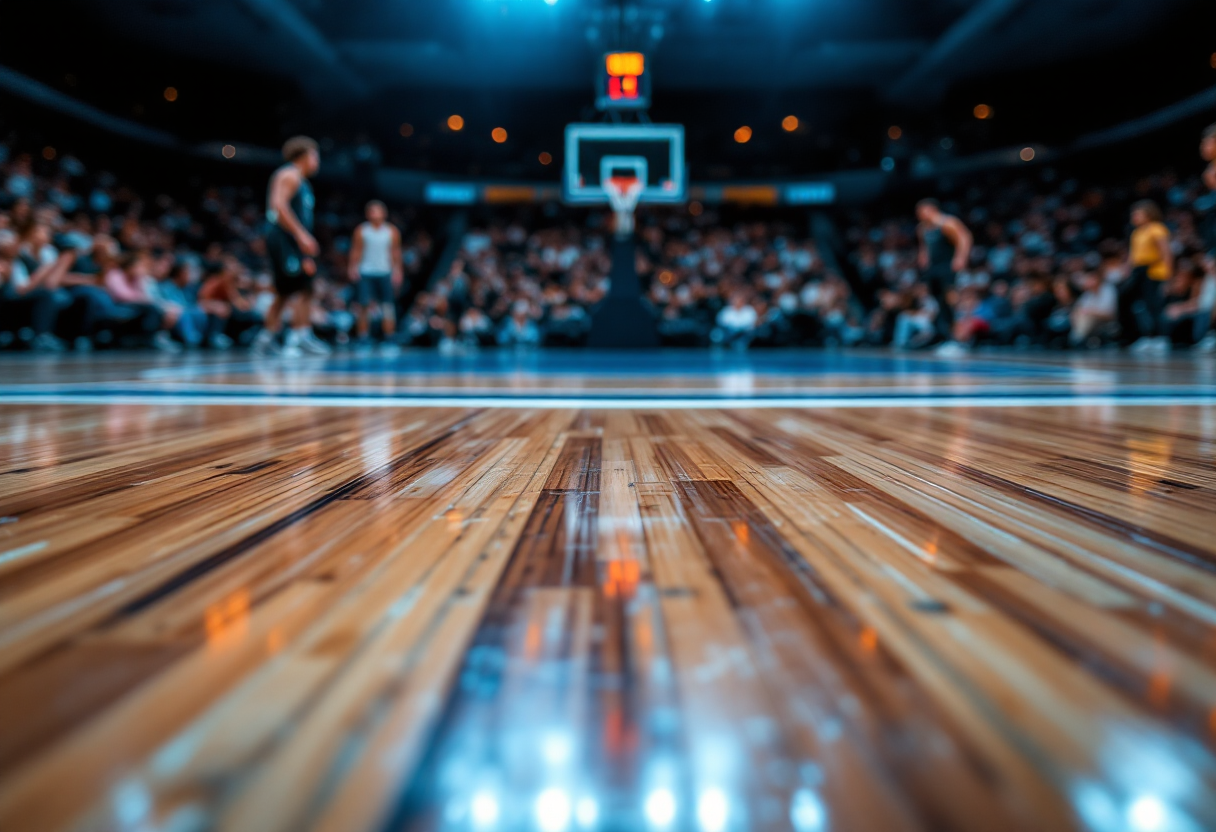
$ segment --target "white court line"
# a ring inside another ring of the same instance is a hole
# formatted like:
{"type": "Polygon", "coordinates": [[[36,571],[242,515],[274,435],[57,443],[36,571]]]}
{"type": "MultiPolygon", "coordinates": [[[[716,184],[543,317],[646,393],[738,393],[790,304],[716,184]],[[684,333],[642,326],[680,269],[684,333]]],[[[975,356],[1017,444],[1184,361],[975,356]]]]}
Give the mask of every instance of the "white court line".
{"type": "Polygon", "coordinates": [[[577,409],[617,410],[628,409],[665,409],[674,410],[783,408],[804,409],[846,408],[997,407],[1216,406],[1216,395],[1193,397],[1129,397],[1116,394],[1062,397],[904,396],[886,398],[864,397],[729,399],[638,398],[632,399],[493,397],[323,397],[259,395],[245,396],[102,395],[89,393],[44,395],[0,394],[0,404],[101,404],[273,406],[373,408],[434,408],[577,409]]]}

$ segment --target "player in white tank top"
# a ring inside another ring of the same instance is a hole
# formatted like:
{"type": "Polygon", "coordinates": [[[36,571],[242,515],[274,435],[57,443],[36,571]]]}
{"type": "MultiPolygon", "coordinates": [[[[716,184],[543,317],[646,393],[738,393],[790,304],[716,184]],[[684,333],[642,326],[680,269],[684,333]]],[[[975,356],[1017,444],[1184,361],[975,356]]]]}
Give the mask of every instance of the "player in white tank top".
{"type": "Polygon", "coordinates": [[[375,200],[368,203],[366,210],[367,221],[359,225],[353,233],[348,275],[356,290],[355,310],[357,319],[356,333],[359,342],[367,343],[371,312],[378,309],[386,346],[391,347],[396,331],[396,297],[403,283],[401,240],[399,230],[387,221],[387,210],[382,202],[375,200]]]}

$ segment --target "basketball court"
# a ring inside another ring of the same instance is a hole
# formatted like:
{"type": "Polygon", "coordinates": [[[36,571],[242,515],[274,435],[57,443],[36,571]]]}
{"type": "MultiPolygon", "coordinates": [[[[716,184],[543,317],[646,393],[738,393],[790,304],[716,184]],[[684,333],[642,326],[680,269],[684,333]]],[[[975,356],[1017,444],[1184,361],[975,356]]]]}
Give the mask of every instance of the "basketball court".
{"type": "MultiPolygon", "coordinates": [[[[761,4],[630,2],[546,3],[549,51],[594,49],[594,94],[526,153],[552,180],[506,154],[531,122],[479,127],[488,143],[454,174],[456,151],[391,171],[372,139],[289,138],[282,153],[244,144],[193,145],[50,91],[43,104],[169,154],[266,164],[267,202],[228,209],[235,186],[205,190],[206,224],[162,195],[169,252],[140,240],[141,195],[99,183],[100,223],[120,238],[89,288],[138,299],[141,262],[219,273],[197,321],[243,312],[250,338],[175,343],[181,303],[146,304],[143,351],[17,329],[0,362],[0,832],[1066,832],[1202,832],[1216,829],[1216,358],[1199,348],[1216,315],[1200,289],[1176,291],[1190,341],[1170,342],[1155,304],[1175,284],[1168,221],[1196,241],[1201,187],[1157,177],[1179,219],[1138,200],[1129,252],[1099,246],[1098,219],[1044,196],[1017,232],[1050,250],[1049,223],[1068,224],[1072,277],[1048,274],[1053,251],[1008,254],[1005,292],[1040,291],[1048,306],[1018,324],[1075,326],[1071,283],[1125,270],[1135,288],[1084,338],[984,346],[989,320],[962,336],[954,317],[993,299],[969,271],[972,231],[929,196],[929,181],[1066,157],[1064,148],[989,148],[989,104],[969,105],[957,140],[925,128],[913,153],[912,87],[938,90],[920,109],[948,111],[954,53],[1040,3],[963,2],[910,22],[901,9],[872,45],[785,45],[789,5],[762,39],[668,63],[676,92],[756,92],[771,131],[755,178],[737,174],[753,126],[737,126],[724,151],[700,121],[650,120],[653,56],[669,25],[685,43],[741,27],[761,4]],[[856,93],[860,69],[909,128],[883,124],[871,171],[813,120],[856,93]],[[781,309],[774,286],[827,333],[819,348],[766,349],[722,323],[732,308],[755,322],[781,309]],[[663,348],[662,326],[682,313],[650,290],[677,272],[709,294],[701,349],[663,348]],[[796,90],[838,87],[821,112],[776,116],[787,88],[746,81],[772,45],[774,66],[812,68],[796,90]],[[384,198],[444,240],[402,301],[403,245],[384,198]],[[341,292],[374,278],[357,314],[375,305],[383,350],[319,332],[347,312],[341,292]],[[584,348],[544,348],[530,303],[544,294],[546,309],[586,315],[584,348]],[[908,292],[889,306],[950,350],[881,347],[880,295],[908,292]],[[313,227],[347,209],[339,185],[359,196],[358,255],[313,227]],[[810,236],[747,230],[755,206],[794,212],[810,236]],[[699,244],[716,235],[741,252],[735,273],[709,270],[699,244]],[[734,199],[741,221],[665,238],[734,199]],[[886,195],[920,219],[856,218],[886,195]],[[845,153],[821,178],[799,173],[797,156],[845,153]],[[878,287],[859,278],[866,256],[904,274],[878,287]],[[805,295],[791,288],[798,255],[808,264],[805,295]],[[256,282],[228,245],[264,266],[256,282]],[[265,212],[273,247],[249,230],[265,212]],[[580,280],[599,295],[572,310],[580,280]],[[195,251],[179,263],[172,246],[188,236],[195,251]],[[814,300],[834,290],[850,296],[835,308],[814,300]]],[[[241,3],[246,37],[315,67],[314,110],[258,99],[275,120],[357,134],[355,110],[323,109],[396,70],[419,100],[462,78],[481,27],[503,26],[522,3],[495,3],[488,24],[467,9],[410,47],[326,14],[331,3],[241,3]]],[[[99,252],[93,234],[50,235],[42,247],[4,261],[16,308],[30,285],[99,252]]],[[[559,100],[551,54],[497,32],[512,50],[471,84],[484,103],[502,93],[491,74],[523,66],[518,87],[559,100]]],[[[1151,116],[1076,139],[1072,154],[1114,145],[1200,113],[1203,93],[1151,116]]],[[[7,175],[14,227],[36,242],[35,174],[7,175]]],[[[461,141],[465,117],[446,113],[411,153],[461,141]]],[[[1123,214],[1127,188],[1086,192],[1083,208],[1123,214]]],[[[160,2],[164,31],[188,11],[160,2]]],[[[416,136],[409,122],[392,126],[393,140],[416,136]]],[[[976,233],[997,211],[974,210],[976,233]]]]}

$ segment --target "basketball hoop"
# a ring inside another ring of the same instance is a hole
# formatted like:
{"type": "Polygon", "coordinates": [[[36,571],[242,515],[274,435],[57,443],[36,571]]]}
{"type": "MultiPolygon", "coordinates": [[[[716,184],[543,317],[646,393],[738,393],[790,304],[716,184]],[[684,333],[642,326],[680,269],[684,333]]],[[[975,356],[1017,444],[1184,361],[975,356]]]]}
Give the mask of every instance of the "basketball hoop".
{"type": "Polygon", "coordinates": [[[603,185],[616,218],[616,234],[620,237],[631,235],[634,229],[634,213],[646,182],[636,176],[618,176],[607,177],[603,185]]]}

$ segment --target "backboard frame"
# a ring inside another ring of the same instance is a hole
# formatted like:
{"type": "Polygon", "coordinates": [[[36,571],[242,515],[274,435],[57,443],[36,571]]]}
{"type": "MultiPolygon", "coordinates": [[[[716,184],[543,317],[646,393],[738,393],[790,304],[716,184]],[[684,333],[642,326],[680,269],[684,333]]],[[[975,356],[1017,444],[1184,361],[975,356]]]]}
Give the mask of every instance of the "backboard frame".
{"type": "Polygon", "coordinates": [[[647,183],[639,199],[639,203],[680,204],[687,200],[687,173],[684,151],[684,127],[679,124],[641,124],[574,123],[567,125],[565,135],[565,153],[562,182],[564,202],[574,205],[609,204],[609,197],[601,185],[579,185],[579,151],[582,140],[611,141],[665,140],[670,146],[670,171],[672,188],[665,188],[647,183]]]}

